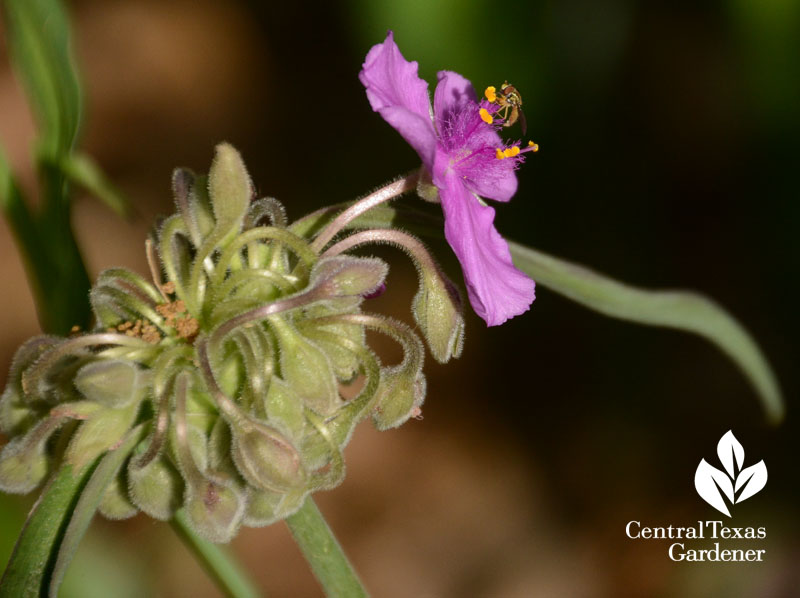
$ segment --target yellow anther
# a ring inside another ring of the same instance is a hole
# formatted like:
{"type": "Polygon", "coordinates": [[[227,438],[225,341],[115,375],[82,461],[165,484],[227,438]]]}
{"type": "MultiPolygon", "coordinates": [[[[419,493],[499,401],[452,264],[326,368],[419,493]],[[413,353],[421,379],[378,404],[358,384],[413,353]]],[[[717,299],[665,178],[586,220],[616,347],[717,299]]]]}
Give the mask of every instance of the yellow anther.
{"type": "Polygon", "coordinates": [[[539,148],[538,144],[534,143],[533,141],[529,141],[528,144],[528,145],[532,150],[534,152],[538,152],[539,148]]]}
{"type": "Polygon", "coordinates": [[[481,118],[484,122],[488,124],[492,124],[494,119],[487,109],[483,108],[481,108],[479,112],[481,118]]]}
{"type": "Polygon", "coordinates": [[[496,151],[496,158],[501,160],[505,158],[506,157],[502,149],[498,148],[496,151]]]}
{"type": "Polygon", "coordinates": [[[487,100],[491,103],[495,103],[497,97],[496,94],[496,89],[494,86],[490,86],[486,88],[485,92],[485,96],[487,100]]]}
{"type": "Polygon", "coordinates": [[[520,153],[520,150],[518,146],[512,146],[508,148],[507,148],[503,151],[504,155],[504,156],[509,158],[514,157],[520,153]]]}

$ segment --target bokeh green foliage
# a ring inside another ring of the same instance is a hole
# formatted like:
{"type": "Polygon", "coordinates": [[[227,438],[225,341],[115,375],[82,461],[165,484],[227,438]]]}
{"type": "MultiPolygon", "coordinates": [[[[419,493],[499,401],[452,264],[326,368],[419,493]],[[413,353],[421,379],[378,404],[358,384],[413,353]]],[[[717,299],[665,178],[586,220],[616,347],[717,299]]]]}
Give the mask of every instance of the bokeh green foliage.
{"type": "Polygon", "coordinates": [[[1,7],[11,62],[22,83],[36,118],[37,130],[33,159],[39,180],[40,205],[36,209],[27,201],[0,147],[0,206],[9,222],[23,257],[37,304],[37,311],[44,331],[65,334],[75,325],[85,329],[89,323],[89,308],[86,299],[89,286],[88,274],[72,232],[70,183],[81,185],[117,211],[125,212],[125,202],[90,158],[75,151],[81,118],[82,94],[72,52],[68,19],[60,0],[2,0],[1,7]]]}

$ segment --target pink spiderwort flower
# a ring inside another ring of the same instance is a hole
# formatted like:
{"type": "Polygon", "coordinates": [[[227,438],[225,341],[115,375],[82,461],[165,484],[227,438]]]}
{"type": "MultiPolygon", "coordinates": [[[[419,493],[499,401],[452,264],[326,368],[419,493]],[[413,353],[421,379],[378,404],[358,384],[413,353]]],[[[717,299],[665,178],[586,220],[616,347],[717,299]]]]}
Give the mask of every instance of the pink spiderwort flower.
{"type": "Polygon", "coordinates": [[[439,71],[432,110],[426,82],[418,77],[418,63],[405,60],[389,31],[384,43],[373,46],[367,55],[359,78],[364,85],[372,108],[391,124],[418,153],[438,190],[445,218],[445,237],[461,263],[471,306],[492,327],[528,310],[535,297],[535,283],[513,265],[508,245],[493,226],[495,210],[482,202],[481,197],[507,202],[518,189],[515,171],[525,152],[534,148],[520,149],[518,144],[505,145],[496,131],[503,121],[493,117],[499,106],[484,99],[479,103],[471,83],[459,74],[449,71],[439,71]]]}

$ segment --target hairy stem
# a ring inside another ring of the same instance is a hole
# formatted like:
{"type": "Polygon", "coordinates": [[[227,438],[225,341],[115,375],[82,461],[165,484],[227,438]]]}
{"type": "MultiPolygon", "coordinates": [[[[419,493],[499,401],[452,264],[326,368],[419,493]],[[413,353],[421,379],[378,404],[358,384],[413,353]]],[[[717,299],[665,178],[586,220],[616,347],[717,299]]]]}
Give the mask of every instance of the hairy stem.
{"type": "Polygon", "coordinates": [[[366,597],[368,595],[338,542],[311,497],[308,497],[302,507],[294,514],[286,519],[290,531],[328,597],[333,598],[345,597],[352,598],[366,597]]]}
{"type": "Polygon", "coordinates": [[[381,188],[358,201],[346,209],[321,231],[311,245],[312,249],[318,253],[332,240],[334,236],[360,215],[381,204],[416,188],[419,177],[419,171],[414,172],[400,179],[381,188]]]}
{"type": "Polygon", "coordinates": [[[187,515],[183,510],[179,510],[170,522],[174,531],[189,549],[204,569],[213,579],[221,590],[230,598],[256,598],[261,595],[259,591],[240,566],[224,548],[208,541],[196,534],[189,523],[187,515]]]}
{"type": "Polygon", "coordinates": [[[422,270],[431,271],[438,271],[439,269],[432,257],[421,241],[412,235],[401,231],[390,229],[374,229],[355,233],[341,240],[326,250],[321,257],[329,257],[341,254],[359,245],[373,243],[389,243],[402,249],[418,263],[422,270]]]}

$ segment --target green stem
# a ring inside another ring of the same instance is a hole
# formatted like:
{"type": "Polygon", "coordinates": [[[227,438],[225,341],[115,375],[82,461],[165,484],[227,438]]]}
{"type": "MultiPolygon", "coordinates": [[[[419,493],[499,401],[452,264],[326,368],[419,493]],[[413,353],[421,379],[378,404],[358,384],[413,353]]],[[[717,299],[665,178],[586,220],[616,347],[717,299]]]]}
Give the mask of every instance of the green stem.
{"type": "Polygon", "coordinates": [[[258,590],[239,565],[225,549],[202,538],[192,529],[185,511],[180,509],[170,523],[177,534],[195,556],[205,570],[214,580],[225,595],[234,598],[255,598],[261,595],[258,590]]]}
{"type": "Polygon", "coordinates": [[[353,598],[366,597],[368,595],[335,537],[311,497],[308,497],[300,510],[286,520],[292,534],[322,587],[329,598],[338,598],[342,597],[353,598]]]}

